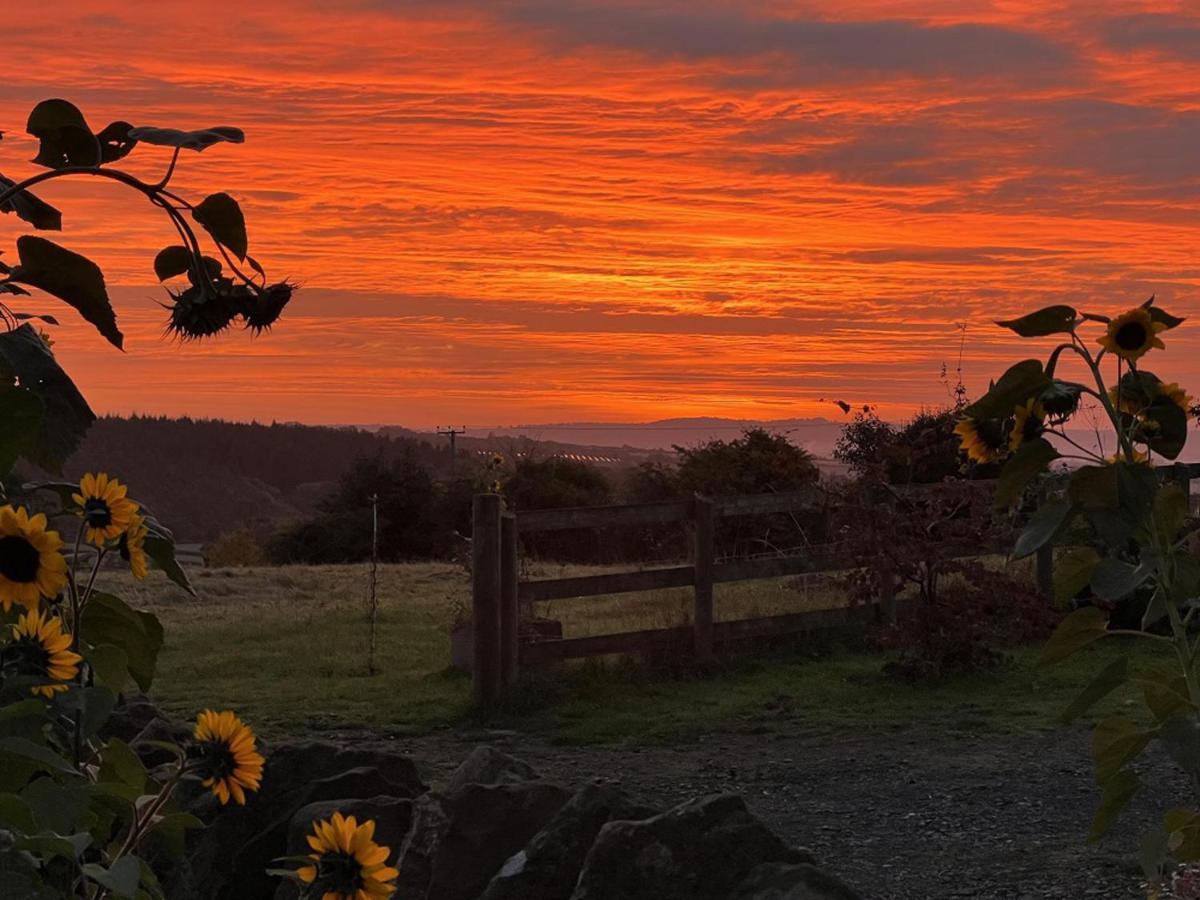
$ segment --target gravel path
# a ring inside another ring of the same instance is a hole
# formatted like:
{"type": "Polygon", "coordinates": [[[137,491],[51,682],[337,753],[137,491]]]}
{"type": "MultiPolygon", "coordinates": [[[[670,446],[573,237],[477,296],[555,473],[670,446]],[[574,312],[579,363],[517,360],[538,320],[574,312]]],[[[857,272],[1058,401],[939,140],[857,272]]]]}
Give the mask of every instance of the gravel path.
{"type": "Polygon", "coordinates": [[[530,763],[545,777],[574,787],[594,777],[620,781],[633,793],[662,808],[699,795],[721,791],[741,792],[753,810],[789,841],[812,849],[830,868],[871,900],[931,900],[935,898],[1003,898],[1009,900],[1146,897],[1134,854],[1140,829],[1186,795],[1167,760],[1151,754],[1142,767],[1144,789],[1109,837],[1097,847],[1085,844],[1085,836],[1098,794],[1091,777],[1089,732],[1080,727],[1032,735],[970,735],[911,726],[892,730],[818,729],[784,723],[736,733],[712,733],[672,745],[641,747],[568,747],[512,732],[440,732],[417,738],[384,739],[414,756],[434,785],[441,783],[476,743],[489,743],[530,763]]]}

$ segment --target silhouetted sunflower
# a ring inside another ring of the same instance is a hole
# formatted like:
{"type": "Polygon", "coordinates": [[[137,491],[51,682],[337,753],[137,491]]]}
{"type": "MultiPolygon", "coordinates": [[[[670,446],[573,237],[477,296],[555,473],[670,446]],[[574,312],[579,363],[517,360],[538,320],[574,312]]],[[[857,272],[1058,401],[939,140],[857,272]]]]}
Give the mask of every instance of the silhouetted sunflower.
{"type": "Polygon", "coordinates": [[[1160,383],[1158,387],[1159,394],[1168,398],[1186,413],[1190,412],[1193,403],[1193,399],[1189,393],[1177,383],[1160,383]]]}
{"type": "Polygon", "coordinates": [[[148,573],[148,563],[144,545],[148,530],[143,517],[139,514],[135,514],[127,530],[120,536],[118,546],[119,552],[122,559],[129,563],[131,572],[136,579],[144,579],[148,573]]]}
{"type": "Polygon", "coordinates": [[[391,897],[396,889],[394,883],[399,874],[397,869],[386,865],[391,850],[374,842],[375,821],[370,819],[359,825],[354,817],[344,817],[336,811],[330,819],[313,823],[313,833],[306,838],[313,853],[309,854],[314,864],[301,867],[297,873],[301,881],[313,887],[314,895],[326,900],[373,900],[391,897]]]}
{"type": "Polygon", "coordinates": [[[959,420],[954,430],[959,437],[961,449],[967,453],[969,459],[984,464],[998,461],[1004,454],[1008,445],[1007,437],[1000,422],[979,420],[967,417],[959,420]]]}
{"type": "Polygon", "coordinates": [[[63,543],[57,532],[48,530],[46,516],[40,513],[30,517],[24,507],[15,508],[9,505],[0,507],[0,605],[6,613],[15,602],[29,608],[35,608],[41,596],[53,599],[66,585],[67,564],[61,552],[63,543]]]}
{"type": "Polygon", "coordinates": [[[105,473],[94,474],[88,473],[81,478],[80,492],[72,495],[74,501],[82,510],[87,541],[97,546],[102,546],[127,530],[138,511],[138,505],[127,497],[127,487],[105,473]]]}
{"type": "Polygon", "coordinates": [[[1163,349],[1165,345],[1157,335],[1167,327],[1165,323],[1155,322],[1148,308],[1138,307],[1113,318],[1107,325],[1106,333],[1097,341],[1106,350],[1128,361],[1135,361],[1153,348],[1163,349]]]}
{"type": "Polygon", "coordinates": [[[264,757],[257,752],[254,732],[229,710],[218,713],[212,710],[204,710],[198,717],[194,732],[195,746],[191,755],[190,768],[202,778],[205,787],[209,787],[222,804],[227,804],[231,797],[240,805],[245,805],[245,790],[257,791],[260,785],[264,763],[264,757]]]}
{"type": "Polygon", "coordinates": [[[1015,453],[1026,440],[1031,440],[1040,436],[1043,430],[1043,412],[1040,404],[1034,399],[1030,399],[1026,403],[1015,408],[1013,425],[1009,435],[1008,448],[1015,453]]]}
{"type": "Polygon", "coordinates": [[[12,668],[18,676],[52,679],[52,683],[34,686],[31,692],[49,698],[68,689],[68,683],[77,677],[82,656],[70,650],[71,635],[63,632],[61,618],[47,615],[37,610],[30,610],[20,617],[17,623],[12,626],[13,639],[3,648],[2,654],[6,669],[12,668]]]}

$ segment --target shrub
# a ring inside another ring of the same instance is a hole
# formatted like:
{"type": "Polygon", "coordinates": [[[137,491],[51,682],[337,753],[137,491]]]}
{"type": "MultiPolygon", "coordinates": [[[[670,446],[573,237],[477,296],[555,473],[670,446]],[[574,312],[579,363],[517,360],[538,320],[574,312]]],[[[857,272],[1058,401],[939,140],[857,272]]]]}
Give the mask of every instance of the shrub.
{"type": "Polygon", "coordinates": [[[269,563],[269,557],[257,533],[252,528],[242,527],[222,534],[211,544],[205,548],[205,564],[211,567],[242,567],[261,566],[269,563]]]}

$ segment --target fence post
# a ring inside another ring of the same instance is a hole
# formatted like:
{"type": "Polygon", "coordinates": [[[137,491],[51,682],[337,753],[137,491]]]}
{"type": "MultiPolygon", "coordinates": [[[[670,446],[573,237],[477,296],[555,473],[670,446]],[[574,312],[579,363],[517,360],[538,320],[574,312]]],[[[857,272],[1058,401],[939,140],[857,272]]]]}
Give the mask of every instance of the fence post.
{"type": "Polygon", "coordinates": [[[877,563],[877,574],[880,588],[879,609],[881,620],[884,625],[895,625],[897,621],[897,604],[895,592],[895,579],[894,570],[891,558],[885,554],[881,554],[877,563]]]}
{"type": "Polygon", "coordinates": [[[1043,598],[1052,600],[1055,596],[1054,581],[1054,551],[1052,543],[1039,548],[1036,552],[1036,581],[1038,594],[1043,598]]]}
{"type": "Polygon", "coordinates": [[[501,593],[501,564],[500,541],[501,498],[494,494],[478,494],[473,499],[472,560],[473,663],[473,685],[476,702],[486,706],[498,698],[501,679],[500,613],[501,593]]]}
{"type": "Polygon", "coordinates": [[[520,620],[518,602],[518,587],[519,571],[516,515],[511,512],[506,512],[502,515],[500,527],[501,580],[500,603],[501,680],[504,686],[514,685],[519,671],[519,634],[520,620]]]}
{"type": "Polygon", "coordinates": [[[702,662],[712,661],[714,655],[713,646],[713,571],[714,567],[716,510],[714,500],[697,495],[694,499],[694,545],[693,552],[694,574],[694,607],[693,624],[695,657],[702,662]]]}

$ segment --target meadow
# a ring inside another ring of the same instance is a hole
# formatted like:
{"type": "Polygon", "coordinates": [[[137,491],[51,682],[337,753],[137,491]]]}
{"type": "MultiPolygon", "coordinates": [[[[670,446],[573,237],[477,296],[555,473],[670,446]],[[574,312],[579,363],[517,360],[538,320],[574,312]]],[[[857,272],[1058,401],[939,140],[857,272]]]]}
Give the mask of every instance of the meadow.
{"type": "MultiPolygon", "coordinates": [[[[1051,669],[1035,669],[1038,647],[1014,648],[1003,666],[931,684],[910,684],[883,675],[878,652],[814,643],[723,658],[717,670],[700,671],[685,665],[648,667],[629,660],[595,660],[555,672],[531,673],[515,696],[484,721],[472,710],[470,677],[450,667],[449,634],[456,617],[469,606],[469,577],[460,566],[424,562],[380,567],[377,675],[367,674],[367,569],[364,565],[203,569],[193,572],[198,597],[187,596],[153,571],[145,582],[119,585],[132,602],[156,612],[166,627],[167,643],[161,656],[153,696],[169,711],[184,717],[207,705],[235,708],[270,736],[363,728],[389,733],[418,733],[445,726],[515,726],[569,743],[659,742],[718,727],[754,727],[756,722],[782,716],[815,724],[879,726],[906,724],[1007,732],[1046,728],[1103,663],[1119,654],[1140,653],[1142,648],[1112,640],[1051,669]]],[[[674,590],[540,604],[537,613],[561,619],[566,637],[687,623],[691,600],[688,589],[674,590]]],[[[841,592],[814,579],[806,588],[774,580],[718,586],[717,618],[736,618],[841,604],[841,592]]],[[[1094,711],[1098,716],[1131,703],[1133,696],[1119,692],[1094,711]]],[[[534,575],[577,574],[594,569],[546,567],[534,575]]]]}

